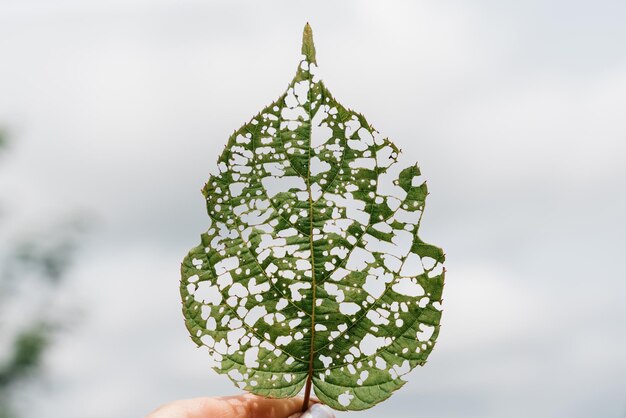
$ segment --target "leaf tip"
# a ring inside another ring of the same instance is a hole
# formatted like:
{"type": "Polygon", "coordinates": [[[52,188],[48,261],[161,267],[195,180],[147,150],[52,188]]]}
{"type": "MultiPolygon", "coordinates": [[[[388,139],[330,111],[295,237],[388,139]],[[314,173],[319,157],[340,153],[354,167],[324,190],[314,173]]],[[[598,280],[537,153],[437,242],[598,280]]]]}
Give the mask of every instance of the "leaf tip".
{"type": "Polygon", "coordinates": [[[312,29],[308,21],[305,25],[303,32],[302,45],[302,54],[306,56],[307,61],[312,62],[316,62],[316,57],[315,48],[313,40],[313,36],[312,29]]]}

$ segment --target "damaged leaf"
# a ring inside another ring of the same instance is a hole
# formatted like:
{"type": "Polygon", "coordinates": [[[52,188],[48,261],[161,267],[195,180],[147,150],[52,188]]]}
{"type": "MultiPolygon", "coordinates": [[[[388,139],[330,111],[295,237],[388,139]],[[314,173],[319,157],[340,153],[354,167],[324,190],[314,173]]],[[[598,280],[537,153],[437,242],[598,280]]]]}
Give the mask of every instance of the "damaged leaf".
{"type": "Polygon", "coordinates": [[[364,117],[337,102],[319,78],[311,30],[307,23],[303,34],[302,59],[287,91],[232,135],[218,161],[219,174],[212,176],[203,190],[211,223],[207,232],[201,235],[201,244],[190,251],[182,265],[181,293],[186,324],[194,342],[209,349],[212,368],[230,378],[238,387],[259,395],[278,398],[295,396],[304,389],[306,400],[312,387],[319,400],[337,410],[364,410],[385,399],[404,384],[403,375],[426,361],[439,332],[444,274],[444,251],[419,239],[418,230],[428,190],[416,165],[401,169],[396,162],[400,150],[370,126],[364,117]]]}

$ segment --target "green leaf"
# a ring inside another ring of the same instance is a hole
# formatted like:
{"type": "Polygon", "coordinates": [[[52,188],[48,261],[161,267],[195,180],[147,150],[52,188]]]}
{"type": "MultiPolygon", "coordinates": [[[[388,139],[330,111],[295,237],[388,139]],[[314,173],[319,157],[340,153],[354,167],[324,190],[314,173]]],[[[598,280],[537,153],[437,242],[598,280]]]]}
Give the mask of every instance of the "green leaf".
{"type": "Polygon", "coordinates": [[[7,145],[7,141],[5,132],[0,128],[0,152],[4,151],[4,150],[7,145]]]}
{"type": "Polygon", "coordinates": [[[292,397],[304,389],[307,398],[311,385],[321,402],[340,410],[362,410],[377,404],[405,383],[401,377],[416,366],[424,364],[435,343],[439,331],[441,294],[444,280],[443,251],[420,240],[417,234],[428,191],[416,165],[400,171],[396,162],[399,150],[370,126],[363,116],[339,104],[319,79],[311,30],[308,23],[304,30],[301,61],[287,92],[232,134],[218,162],[219,174],[212,176],[203,189],[211,222],[200,243],[182,262],[181,292],[187,327],[195,344],[209,348],[213,369],[228,376],[239,387],[256,394],[271,397],[292,397]]]}
{"type": "Polygon", "coordinates": [[[0,394],[4,389],[35,370],[40,364],[44,353],[49,344],[50,335],[47,329],[50,325],[43,322],[38,322],[22,330],[15,338],[13,350],[12,354],[8,362],[0,368],[0,394]]]}

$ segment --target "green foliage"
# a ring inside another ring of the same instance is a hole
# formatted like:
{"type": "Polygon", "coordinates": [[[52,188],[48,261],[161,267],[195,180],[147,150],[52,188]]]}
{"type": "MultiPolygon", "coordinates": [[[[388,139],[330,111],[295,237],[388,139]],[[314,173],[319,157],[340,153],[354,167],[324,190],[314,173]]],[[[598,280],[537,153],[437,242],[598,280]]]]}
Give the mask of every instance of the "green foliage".
{"type": "Polygon", "coordinates": [[[219,174],[212,176],[203,189],[211,222],[207,232],[201,235],[201,244],[190,251],[182,264],[181,294],[186,325],[196,345],[208,347],[214,370],[227,374],[238,387],[266,397],[290,397],[311,386],[322,402],[339,410],[364,410],[383,400],[405,383],[402,376],[418,365],[424,364],[438,337],[444,276],[443,250],[423,242],[417,234],[427,195],[426,184],[421,181],[418,166],[398,169],[396,146],[373,129],[363,116],[339,104],[319,78],[311,30],[307,24],[303,35],[302,59],[287,92],[233,134],[218,161],[219,174]]]}
{"type": "MultiPolygon", "coordinates": [[[[52,309],[54,298],[62,288],[60,286],[75,256],[78,242],[85,231],[88,219],[78,215],[68,220],[52,227],[37,230],[33,235],[15,235],[7,232],[8,221],[0,225],[0,276],[0,418],[14,418],[20,415],[15,407],[15,397],[38,375],[47,349],[61,324],[56,312],[52,309]]],[[[6,136],[0,130],[0,154],[7,143],[6,136]]],[[[2,221],[12,220],[9,213],[0,213],[2,221]]]]}
{"type": "Polygon", "coordinates": [[[0,127],[0,152],[5,148],[7,144],[6,135],[0,127]]]}
{"type": "Polygon", "coordinates": [[[49,326],[44,323],[35,323],[26,328],[21,330],[14,340],[11,358],[0,369],[0,391],[18,381],[26,377],[38,368],[41,362],[42,356],[49,343],[49,336],[48,334],[49,326]]]}
{"type": "Polygon", "coordinates": [[[64,223],[50,231],[38,231],[37,238],[25,238],[16,243],[11,240],[11,247],[0,261],[0,352],[7,354],[0,360],[0,418],[12,418],[20,415],[14,410],[14,397],[25,383],[32,382],[32,378],[38,374],[47,350],[61,324],[51,308],[55,296],[61,289],[60,284],[72,261],[81,230],[76,222],[64,223]],[[4,315],[8,312],[13,312],[12,321],[18,320],[19,324],[6,323],[4,315]],[[21,317],[15,318],[15,310],[21,311],[21,317]],[[32,306],[33,300],[39,300],[36,305],[32,306]]]}

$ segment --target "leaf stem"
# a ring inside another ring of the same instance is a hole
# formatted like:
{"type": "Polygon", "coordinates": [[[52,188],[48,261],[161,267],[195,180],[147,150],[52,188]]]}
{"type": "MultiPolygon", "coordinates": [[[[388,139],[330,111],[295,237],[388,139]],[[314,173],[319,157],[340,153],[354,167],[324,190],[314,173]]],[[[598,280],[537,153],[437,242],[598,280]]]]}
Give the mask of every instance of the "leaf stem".
{"type": "MultiPolygon", "coordinates": [[[[313,367],[313,363],[315,351],[315,344],[314,340],[315,334],[315,318],[316,296],[315,258],[313,236],[313,221],[314,217],[313,208],[313,202],[311,186],[311,168],[312,148],[311,139],[312,127],[311,123],[312,119],[311,110],[311,89],[309,89],[307,103],[309,107],[308,110],[310,124],[309,125],[308,163],[307,166],[307,187],[309,202],[309,239],[311,258],[312,279],[311,325],[310,346],[309,367],[303,401],[302,412],[305,412],[308,408],[312,383],[313,367]]],[[[304,30],[302,50],[309,62],[315,62],[315,49],[313,43],[311,28],[307,22],[304,30]]]]}
{"type": "Polygon", "coordinates": [[[315,263],[313,236],[313,204],[311,188],[311,174],[310,170],[311,152],[311,146],[309,143],[309,160],[307,178],[307,186],[309,197],[309,221],[310,227],[309,240],[311,256],[312,280],[312,297],[311,320],[311,325],[309,367],[303,403],[302,412],[307,411],[310,395],[313,370],[313,362],[315,350],[314,340],[315,334],[315,318],[316,296],[315,263]]]}
{"type": "Polygon", "coordinates": [[[312,380],[312,373],[310,370],[307,378],[304,395],[303,405],[301,411],[304,412],[308,409],[308,407],[310,396],[312,380]]]}

